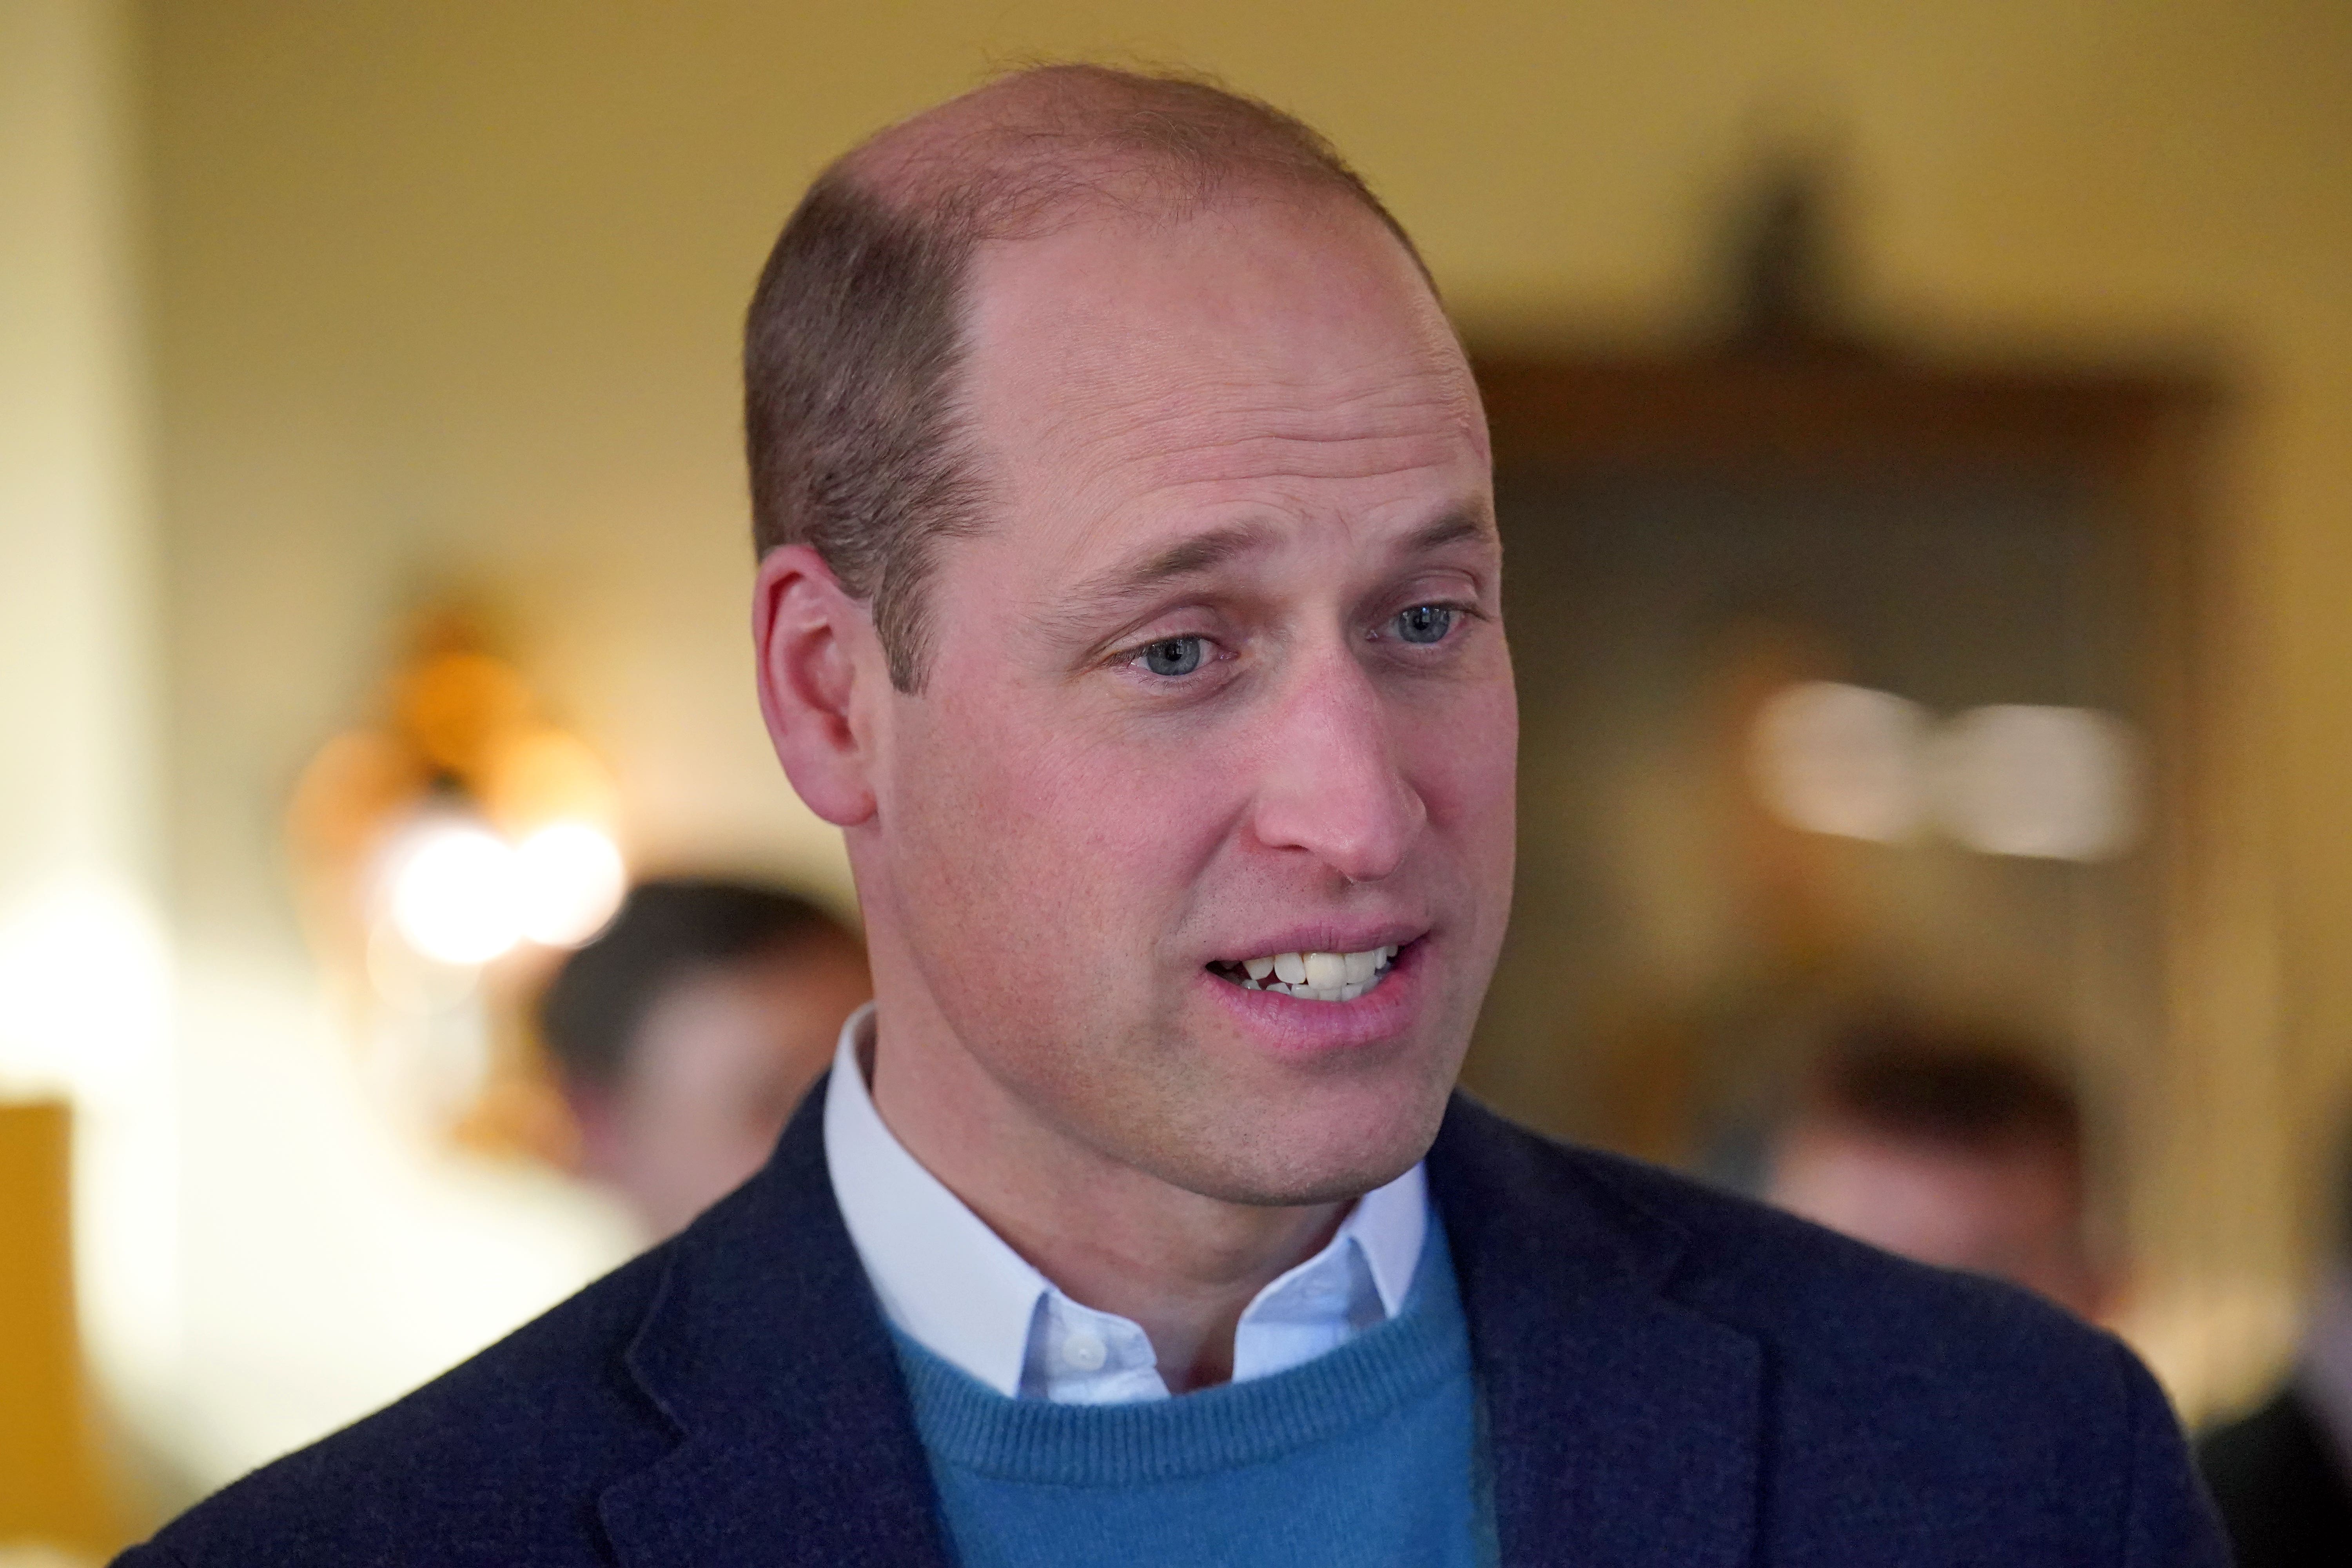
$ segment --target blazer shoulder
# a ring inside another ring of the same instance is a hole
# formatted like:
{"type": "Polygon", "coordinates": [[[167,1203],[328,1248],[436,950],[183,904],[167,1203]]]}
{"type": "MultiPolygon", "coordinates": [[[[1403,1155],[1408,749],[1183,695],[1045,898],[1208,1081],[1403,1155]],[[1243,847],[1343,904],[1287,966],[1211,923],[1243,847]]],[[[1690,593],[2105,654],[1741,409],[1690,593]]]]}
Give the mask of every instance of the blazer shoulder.
{"type": "Polygon", "coordinates": [[[680,1562],[916,1562],[937,1559],[927,1510],[930,1482],[879,1310],[835,1203],[822,1144],[822,1089],[806,1098],[763,1169],[680,1233],[408,1397],[312,1447],[261,1469],[167,1527],[153,1544],[185,1568],[431,1563],[436,1568],[605,1568],[624,1551],[680,1562]],[[853,1495],[872,1507],[861,1513],[839,1502],[853,1495]]]}
{"type": "Polygon", "coordinates": [[[1667,1310],[1691,1311],[1755,1345],[1773,1534],[1783,1547],[1842,1541],[1858,1560],[2004,1560],[1992,1541],[2068,1542],[2066,1560],[2218,1565],[2227,1557],[2168,1399],[2136,1355],[2116,1337],[2016,1287],[1904,1260],[1750,1200],[1633,1160],[1553,1142],[1464,1103],[1451,1116],[1431,1163],[1451,1242],[1459,1224],[1495,1269],[1541,1252],[1581,1251],[1581,1279],[1612,1278],[1667,1310]],[[1856,1499],[1908,1499],[1905,1510],[1882,1518],[1856,1499]]]}
{"type": "Polygon", "coordinates": [[[628,1375],[625,1352],[664,1288],[676,1240],[630,1261],[462,1363],[373,1415],[253,1472],[185,1513],[121,1563],[244,1565],[417,1563],[547,1564],[604,1561],[593,1527],[593,1495],[609,1479],[651,1461],[670,1447],[670,1425],[628,1375]]]}
{"type": "Polygon", "coordinates": [[[1475,1107],[1486,1179],[1508,1184],[1501,1201],[1535,1205],[1554,1232],[1580,1226],[1614,1236],[1622,1265],[1675,1298],[1762,1340],[1781,1356],[1823,1365],[1933,1367],[1946,1350],[1965,1360],[1976,1377],[2008,1357],[2111,1370],[2117,1344],[2111,1336],[2026,1290],[1994,1280],[1906,1260],[1742,1195],[1638,1160],[1549,1139],[1475,1107]]]}

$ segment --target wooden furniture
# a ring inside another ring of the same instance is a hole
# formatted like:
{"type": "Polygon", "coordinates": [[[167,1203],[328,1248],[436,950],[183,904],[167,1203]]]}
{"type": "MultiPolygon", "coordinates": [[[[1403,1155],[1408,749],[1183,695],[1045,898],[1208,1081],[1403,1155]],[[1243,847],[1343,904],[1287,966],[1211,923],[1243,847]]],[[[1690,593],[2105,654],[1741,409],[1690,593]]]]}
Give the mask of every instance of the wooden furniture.
{"type": "Polygon", "coordinates": [[[1888,1007],[2039,1041],[2065,1055],[2087,1089],[2114,1209],[2130,1230],[2159,1365],[2194,1402],[2277,1349],[2211,1302],[2275,1263],[2288,1205],[2269,1103],[2246,843],[2252,836],[2227,717],[2250,696],[2230,607],[2230,536],[2212,527],[2206,474],[2225,405],[2203,373],[2007,366],[1957,369],[1801,344],[1777,355],[1474,355],[1493,434],[1509,624],[1522,704],[1521,860],[1512,933],[1465,1076],[1470,1088],[1547,1130],[1675,1162],[1701,1163],[1767,1079],[1845,1015],[1888,1007]],[[1744,726],[1774,684],[1811,677],[1891,689],[1941,719],[1980,703],[2075,704],[2123,716],[2143,741],[2142,826],[2130,851],[2099,865],[2002,860],[1927,837],[1898,847],[1821,837],[1770,819],[1747,774],[1744,726]]]}
{"type": "Polygon", "coordinates": [[[51,1100],[0,1104],[0,1548],[37,1544],[103,1557],[125,1543],[103,1475],[95,1422],[83,1372],[74,1313],[69,1190],[70,1118],[67,1105],[51,1100]]]}

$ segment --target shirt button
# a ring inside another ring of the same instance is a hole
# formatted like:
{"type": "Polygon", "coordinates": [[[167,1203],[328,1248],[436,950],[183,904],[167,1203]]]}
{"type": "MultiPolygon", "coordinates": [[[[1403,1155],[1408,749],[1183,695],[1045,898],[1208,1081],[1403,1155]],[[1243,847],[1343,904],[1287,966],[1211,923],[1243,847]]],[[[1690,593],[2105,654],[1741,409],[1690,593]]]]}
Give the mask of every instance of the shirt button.
{"type": "Polygon", "coordinates": [[[1107,1360],[1107,1346],[1099,1337],[1089,1331],[1080,1331],[1071,1333],[1063,1342],[1061,1351],[1063,1361],[1076,1371],[1090,1373],[1100,1369],[1107,1360]]]}

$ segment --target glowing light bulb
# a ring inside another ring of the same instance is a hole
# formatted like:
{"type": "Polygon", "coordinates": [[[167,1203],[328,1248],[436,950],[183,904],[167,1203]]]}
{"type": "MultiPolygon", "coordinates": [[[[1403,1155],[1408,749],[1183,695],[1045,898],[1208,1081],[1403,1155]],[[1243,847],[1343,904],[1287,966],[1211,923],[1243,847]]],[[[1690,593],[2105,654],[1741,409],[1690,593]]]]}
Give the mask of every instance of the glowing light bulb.
{"type": "Polygon", "coordinates": [[[620,852],[608,837],[587,824],[570,822],[552,825],[530,835],[514,853],[520,932],[536,942],[555,946],[574,946],[593,936],[616,911],[625,889],[625,869],[620,852]]]}
{"type": "Polygon", "coordinates": [[[424,956],[449,964],[479,964],[496,958],[511,949],[522,935],[523,903],[517,852],[486,827],[446,818],[420,825],[396,851],[390,880],[390,917],[401,938],[424,956]]]}

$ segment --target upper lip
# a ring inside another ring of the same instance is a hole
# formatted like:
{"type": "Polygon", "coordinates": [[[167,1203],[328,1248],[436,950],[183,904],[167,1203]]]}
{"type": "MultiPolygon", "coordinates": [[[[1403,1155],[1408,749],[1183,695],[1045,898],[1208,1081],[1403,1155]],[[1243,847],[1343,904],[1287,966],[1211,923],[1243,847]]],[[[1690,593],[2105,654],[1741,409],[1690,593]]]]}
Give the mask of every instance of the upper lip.
{"type": "Polygon", "coordinates": [[[1248,958],[1269,957],[1286,952],[1349,952],[1378,950],[1392,944],[1401,947],[1427,934],[1427,925],[1405,921],[1374,923],[1304,925],[1261,940],[1265,945],[1229,948],[1212,962],[1239,963],[1248,958]]]}

